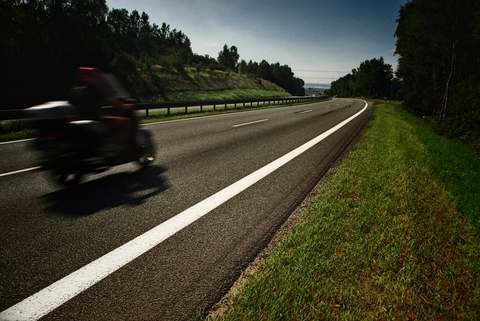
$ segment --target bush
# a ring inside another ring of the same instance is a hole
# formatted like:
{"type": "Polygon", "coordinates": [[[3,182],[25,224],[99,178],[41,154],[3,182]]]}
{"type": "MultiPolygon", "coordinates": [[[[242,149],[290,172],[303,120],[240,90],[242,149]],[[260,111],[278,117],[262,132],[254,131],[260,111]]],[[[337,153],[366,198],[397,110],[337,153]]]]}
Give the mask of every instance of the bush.
{"type": "Polygon", "coordinates": [[[435,123],[435,131],[439,134],[463,143],[473,150],[478,155],[480,155],[480,129],[478,125],[480,122],[480,111],[476,110],[474,110],[455,116],[448,117],[441,123],[435,123]]]}
{"type": "Polygon", "coordinates": [[[24,120],[14,120],[12,121],[7,121],[3,123],[0,123],[0,133],[1,135],[5,134],[9,134],[33,128],[31,122],[24,120]]]}

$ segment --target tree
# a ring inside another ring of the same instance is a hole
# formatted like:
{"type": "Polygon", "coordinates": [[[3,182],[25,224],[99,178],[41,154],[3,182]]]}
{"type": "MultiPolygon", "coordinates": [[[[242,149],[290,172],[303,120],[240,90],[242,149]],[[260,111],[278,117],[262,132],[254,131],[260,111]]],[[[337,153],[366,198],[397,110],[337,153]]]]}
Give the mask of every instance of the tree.
{"type": "Polygon", "coordinates": [[[222,51],[219,52],[217,60],[220,66],[227,70],[235,70],[237,67],[238,62],[239,58],[238,50],[236,46],[231,46],[229,50],[227,44],[225,44],[222,51]]]}
{"type": "Polygon", "coordinates": [[[405,106],[416,113],[424,115],[437,115],[442,122],[449,114],[454,115],[461,113],[468,109],[472,108],[472,102],[465,104],[465,93],[469,93],[476,91],[468,88],[476,87],[479,80],[480,57],[479,52],[479,42],[475,38],[475,26],[479,25],[475,13],[479,11],[478,4],[473,0],[448,0],[439,2],[432,0],[411,0],[401,7],[397,21],[397,28],[395,34],[397,38],[395,53],[399,55],[399,63],[396,75],[403,80],[404,90],[405,106]]]}
{"type": "Polygon", "coordinates": [[[5,74],[9,75],[9,79],[0,86],[2,99],[9,108],[22,107],[52,99],[65,98],[66,92],[71,85],[73,69],[81,63],[94,63],[100,66],[106,62],[103,47],[103,40],[105,36],[105,17],[108,10],[105,0],[89,0],[85,1],[75,0],[26,0],[24,1],[0,1],[0,8],[1,16],[0,47],[2,54],[0,61],[0,67],[5,74]]]}
{"type": "Polygon", "coordinates": [[[262,60],[259,64],[256,73],[256,77],[261,78],[268,80],[271,80],[270,65],[266,60],[262,60]]]}
{"type": "Polygon", "coordinates": [[[393,78],[393,70],[391,65],[385,63],[382,56],[378,59],[374,58],[361,63],[359,69],[353,69],[352,73],[340,78],[336,81],[332,82],[330,91],[334,94],[346,97],[350,96],[363,96],[372,98],[385,96],[389,93],[393,78]]]}
{"type": "Polygon", "coordinates": [[[238,65],[238,73],[243,74],[247,74],[247,65],[246,61],[242,59],[240,63],[238,65]]]}
{"type": "Polygon", "coordinates": [[[376,58],[362,62],[358,70],[352,71],[356,77],[356,81],[357,91],[362,95],[369,97],[382,97],[388,95],[389,87],[392,81],[393,75],[393,70],[391,65],[385,63],[383,57],[376,59],[376,58]]]}
{"type": "Polygon", "coordinates": [[[220,66],[215,58],[213,58],[208,55],[204,55],[204,56],[196,54],[193,54],[191,58],[188,62],[189,65],[193,67],[197,68],[197,70],[204,70],[208,69],[213,70],[218,69],[221,67],[220,66]]]}
{"type": "Polygon", "coordinates": [[[4,75],[0,88],[4,108],[22,108],[53,99],[65,99],[69,88],[73,85],[73,72],[80,65],[96,66],[108,72],[115,72],[135,98],[156,96],[161,90],[162,82],[158,74],[159,70],[172,73],[185,71],[185,65],[194,66],[200,69],[212,69],[236,70],[254,77],[259,71],[266,70],[265,78],[278,84],[290,92],[301,92],[302,81],[294,78],[289,66],[273,65],[273,74],[269,71],[272,67],[264,60],[260,69],[258,63],[242,61],[238,66],[239,56],[237,47],[225,45],[218,58],[193,54],[190,39],[182,32],[165,23],[160,25],[150,24],[148,14],[134,10],[130,12],[125,9],[113,9],[109,11],[105,0],[2,0],[0,4],[0,51],[2,55],[0,67],[4,75]]]}
{"type": "Polygon", "coordinates": [[[250,60],[248,64],[243,60],[242,60],[238,68],[240,73],[264,79],[277,84],[293,95],[297,95],[301,96],[305,95],[304,82],[303,80],[295,77],[290,67],[286,65],[280,65],[280,63],[271,64],[264,60],[259,64],[250,60]]]}

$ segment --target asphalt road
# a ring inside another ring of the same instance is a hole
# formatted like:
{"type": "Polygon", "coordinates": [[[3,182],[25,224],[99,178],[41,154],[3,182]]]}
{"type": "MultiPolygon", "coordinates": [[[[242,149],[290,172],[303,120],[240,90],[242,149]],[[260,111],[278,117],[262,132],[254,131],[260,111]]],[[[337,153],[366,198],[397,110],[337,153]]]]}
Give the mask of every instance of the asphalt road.
{"type": "Polygon", "coordinates": [[[335,99],[327,102],[159,123],[147,126],[153,132],[158,151],[156,165],[148,170],[141,170],[133,163],[116,167],[104,173],[90,176],[77,188],[69,190],[59,188],[46,173],[31,169],[35,166],[29,141],[0,145],[0,312],[0,320],[151,320],[190,320],[206,311],[225,294],[243,270],[268,243],[281,225],[312,189],[346,147],[365,125],[373,111],[371,106],[361,113],[367,103],[360,100],[335,99]],[[323,139],[317,137],[357,113],[355,118],[323,139]],[[304,144],[317,138],[307,149],[304,144]]]}

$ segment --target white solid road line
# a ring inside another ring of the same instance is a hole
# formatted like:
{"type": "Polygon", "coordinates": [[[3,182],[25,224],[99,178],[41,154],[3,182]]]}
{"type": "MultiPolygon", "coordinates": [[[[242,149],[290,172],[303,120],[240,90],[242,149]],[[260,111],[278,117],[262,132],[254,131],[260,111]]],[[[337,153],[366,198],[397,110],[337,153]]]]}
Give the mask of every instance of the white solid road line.
{"type": "Polygon", "coordinates": [[[253,124],[255,124],[263,122],[268,121],[268,119],[263,119],[261,120],[254,121],[246,123],[244,123],[231,126],[234,127],[238,127],[245,126],[253,124]]]}
{"type": "MultiPolygon", "coordinates": [[[[15,171],[4,173],[0,173],[0,177],[16,174],[24,172],[36,170],[42,167],[38,166],[37,167],[33,167],[25,169],[23,169],[15,171]]],[[[1,318],[0,320],[1,321],[1,318]]]]}
{"type": "Polygon", "coordinates": [[[20,143],[34,140],[34,138],[29,138],[25,139],[15,140],[12,141],[0,142],[0,145],[3,145],[16,143],[20,143]]]}
{"type": "Polygon", "coordinates": [[[367,102],[362,110],[320,135],[292,151],[200,202],[157,226],[114,250],[54,283],[4,311],[0,313],[0,321],[23,320],[37,320],[44,316],[74,297],[151,249],[216,208],[301,154],[317,144],[357,117],[367,109],[367,102]]]}

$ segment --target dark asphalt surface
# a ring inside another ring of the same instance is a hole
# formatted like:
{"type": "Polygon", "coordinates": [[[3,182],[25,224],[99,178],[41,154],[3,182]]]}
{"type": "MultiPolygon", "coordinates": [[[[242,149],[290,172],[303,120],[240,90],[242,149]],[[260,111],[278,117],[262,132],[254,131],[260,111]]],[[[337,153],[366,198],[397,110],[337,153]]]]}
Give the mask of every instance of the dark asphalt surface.
{"type": "MultiPolygon", "coordinates": [[[[0,177],[0,312],[8,308],[176,215],[319,135],[362,109],[366,103],[359,100],[336,99],[332,101],[291,107],[286,107],[147,125],[154,134],[158,152],[156,166],[146,171],[139,171],[135,163],[116,167],[102,174],[90,176],[77,188],[70,190],[60,189],[44,172],[30,171],[0,177]],[[237,127],[232,126],[259,121],[263,121],[237,127]]],[[[321,178],[344,149],[366,124],[373,109],[371,105],[364,113],[326,139],[136,259],[46,315],[42,320],[190,320],[207,310],[225,294],[243,270],[268,243],[281,225],[321,178]]],[[[0,145],[0,174],[33,167],[33,155],[28,142],[0,145]]]]}

